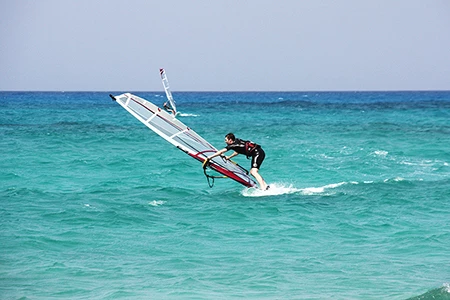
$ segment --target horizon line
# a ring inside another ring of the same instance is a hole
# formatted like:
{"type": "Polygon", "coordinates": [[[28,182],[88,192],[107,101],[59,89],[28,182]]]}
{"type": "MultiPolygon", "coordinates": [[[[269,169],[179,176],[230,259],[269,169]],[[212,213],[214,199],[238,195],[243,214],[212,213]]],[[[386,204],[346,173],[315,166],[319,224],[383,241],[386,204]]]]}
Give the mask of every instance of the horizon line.
{"type": "MultiPolygon", "coordinates": [[[[192,90],[188,90],[172,91],[172,93],[253,93],[257,92],[266,93],[275,93],[279,92],[284,93],[311,93],[344,92],[363,92],[428,92],[450,92],[450,90],[440,89],[421,89],[413,90],[401,89],[397,90],[391,89],[393,90],[228,90],[230,91],[222,90],[204,90],[200,91],[192,90]]],[[[87,92],[110,93],[125,93],[129,92],[158,93],[164,93],[164,91],[140,90],[129,90],[125,92],[120,90],[0,90],[0,92],[57,92],[64,93],[87,92]]]]}

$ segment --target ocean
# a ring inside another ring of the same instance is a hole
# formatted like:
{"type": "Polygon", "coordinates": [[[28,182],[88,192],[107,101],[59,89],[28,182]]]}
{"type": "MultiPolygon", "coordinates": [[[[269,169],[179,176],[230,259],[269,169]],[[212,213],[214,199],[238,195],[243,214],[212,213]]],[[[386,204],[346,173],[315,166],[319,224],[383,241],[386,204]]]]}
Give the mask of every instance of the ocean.
{"type": "MultiPolygon", "coordinates": [[[[219,149],[225,147],[224,136],[229,132],[262,145],[267,156],[259,172],[272,187],[268,193],[246,188],[230,179],[216,179],[213,189],[208,186],[201,164],[156,135],[108,97],[108,92],[0,92],[0,295],[0,299],[415,299],[450,299],[450,91],[413,91],[409,92],[173,92],[181,114],[178,118],[219,149]]],[[[132,92],[162,107],[164,92],[132,92]]],[[[233,159],[248,170],[251,162],[241,155],[233,159]]]]}

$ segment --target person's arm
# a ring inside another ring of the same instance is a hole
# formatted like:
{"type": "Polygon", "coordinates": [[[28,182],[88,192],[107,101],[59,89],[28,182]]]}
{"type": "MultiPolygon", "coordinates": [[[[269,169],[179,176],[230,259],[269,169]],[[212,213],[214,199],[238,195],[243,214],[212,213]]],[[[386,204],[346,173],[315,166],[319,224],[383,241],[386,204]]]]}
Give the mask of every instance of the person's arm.
{"type": "Polygon", "coordinates": [[[222,149],[218,151],[214,154],[206,158],[206,161],[208,161],[215,157],[219,156],[228,151],[229,150],[225,148],[223,149],[222,149]]]}
{"type": "Polygon", "coordinates": [[[225,158],[229,160],[234,157],[238,155],[240,153],[234,152],[233,154],[225,158]]]}

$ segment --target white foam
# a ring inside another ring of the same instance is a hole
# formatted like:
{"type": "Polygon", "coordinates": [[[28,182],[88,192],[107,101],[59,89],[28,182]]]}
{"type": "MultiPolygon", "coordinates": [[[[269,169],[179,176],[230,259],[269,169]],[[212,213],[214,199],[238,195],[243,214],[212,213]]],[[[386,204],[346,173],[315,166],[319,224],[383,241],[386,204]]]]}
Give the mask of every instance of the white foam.
{"type": "Polygon", "coordinates": [[[391,182],[391,181],[400,182],[405,180],[404,178],[400,177],[397,177],[393,178],[388,178],[383,180],[384,183],[391,182]]]}
{"type": "Polygon", "coordinates": [[[96,207],[86,203],[85,205],[84,203],[84,207],[87,209],[97,210],[96,209],[96,207]]]}
{"type": "MultiPolygon", "coordinates": [[[[291,185],[287,186],[283,184],[277,183],[270,183],[270,189],[265,191],[261,190],[257,188],[247,188],[242,191],[241,194],[246,197],[254,197],[273,196],[287,194],[292,194],[296,193],[304,195],[308,195],[323,194],[329,189],[333,189],[339,187],[343,185],[348,184],[347,182],[341,182],[339,183],[331,184],[320,187],[297,188],[291,185]]],[[[351,182],[351,184],[359,184],[356,182],[351,182]]]]}
{"type": "Polygon", "coordinates": [[[271,183],[270,186],[269,190],[264,191],[259,189],[260,188],[247,188],[242,191],[241,194],[246,197],[254,197],[271,196],[295,193],[300,191],[301,190],[293,187],[291,186],[293,185],[287,186],[283,186],[285,185],[275,183],[271,183]]]}
{"type": "Polygon", "coordinates": [[[154,200],[148,203],[148,204],[152,206],[157,206],[165,204],[167,202],[160,200],[154,200]]]}
{"type": "Polygon", "coordinates": [[[301,189],[302,194],[306,195],[321,194],[325,193],[326,189],[333,189],[341,186],[347,184],[347,182],[340,182],[342,183],[331,184],[320,187],[314,187],[301,189]]]}
{"type": "Polygon", "coordinates": [[[334,188],[347,184],[347,182],[339,182],[341,183],[332,184],[324,186],[324,188],[334,188]]]}
{"type": "Polygon", "coordinates": [[[319,194],[324,193],[325,189],[324,187],[310,187],[312,188],[307,188],[301,189],[301,191],[304,195],[308,195],[319,194]]]}
{"type": "Polygon", "coordinates": [[[374,153],[376,156],[385,157],[389,154],[388,153],[387,151],[380,150],[375,151],[374,153]]]}
{"type": "Polygon", "coordinates": [[[200,115],[195,114],[183,113],[179,113],[179,116],[184,117],[197,117],[200,115]]]}

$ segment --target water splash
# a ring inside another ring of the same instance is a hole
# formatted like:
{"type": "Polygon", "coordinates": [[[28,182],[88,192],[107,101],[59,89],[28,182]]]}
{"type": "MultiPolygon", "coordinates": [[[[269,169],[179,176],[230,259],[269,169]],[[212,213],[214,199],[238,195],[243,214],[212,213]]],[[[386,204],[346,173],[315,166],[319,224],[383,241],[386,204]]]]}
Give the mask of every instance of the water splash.
{"type": "Polygon", "coordinates": [[[160,200],[154,200],[148,203],[148,204],[152,206],[159,206],[164,204],[167,202],[160,200]]]}
{"type": "Polygon", "coordinates": [[[182,117],[197,117],[200,115],[195,114],[185,113],[179,113],[179,116],[182,117]]]}
{"type": "Polygon", "coordinates": [[[346,182],[341,182],[339,183],[331,184],[320,187],[316,187],[304,188],[300,190],[302,194],[307,195],[322,194],[326,192],[326,190],[333,189],[349,183],[346,182]]]}
{"type": "Polygon", "coordinates": [[[246,197],[253,197],[272,196],[286,194],[290,194],[295,193],[300,191],[300,189],[296,188],[291,185],[289,186],[285,186],[282,184],[274,183],[269,184],[270,187],[269,190],[264,191],[257,188],[247,188],[242,191],[241,194],[246,197]]]}
{"type": "MultiPolygon", "coordinates": [[[[255,188],[249,188],[242,190],[241,194],[246,197],[254,197],[273,196],[287,194],[293,194],[295,193],[305,195],[310,195],[323,194],[327,192],[327,190],[336,188],[349,183],[347,182],[342,182],[338,183],[318,187],[297,188],[291,185],[287,186],[281,183],[270,183],[270,189],[265,191],[255,188]]],[[[358,183],[350,182],[350,184],[356,184],[358,183]]]]}

